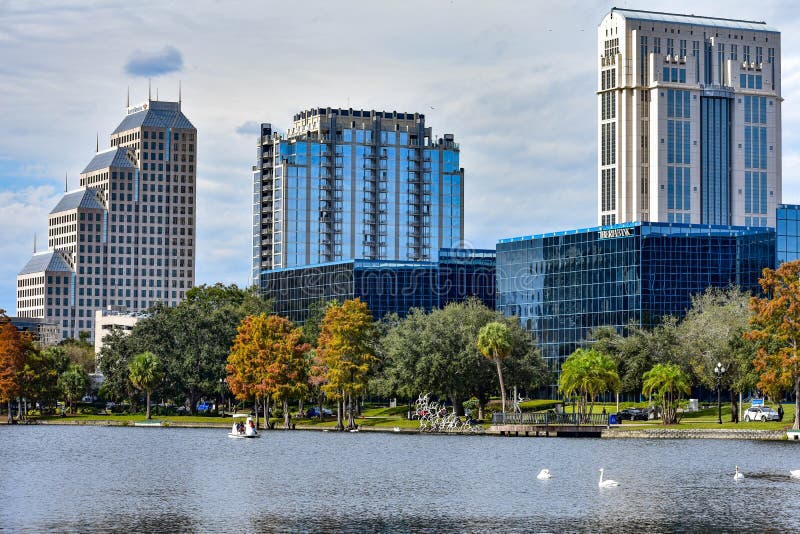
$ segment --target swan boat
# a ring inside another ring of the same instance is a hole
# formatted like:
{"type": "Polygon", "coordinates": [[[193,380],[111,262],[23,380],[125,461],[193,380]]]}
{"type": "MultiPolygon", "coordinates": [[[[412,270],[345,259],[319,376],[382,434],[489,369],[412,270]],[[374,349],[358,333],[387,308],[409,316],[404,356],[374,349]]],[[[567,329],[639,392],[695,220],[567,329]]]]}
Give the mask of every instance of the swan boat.
{"type": "Polygon", "coordinates": [[[259,438],[260,436],[253,422],[252,417],[246,414],[233,414],[233,423],[231,430],[228,434],[228,438],[238,439],[259,438]],[[243,423],[241,419],[247,419],[243,423]]]}

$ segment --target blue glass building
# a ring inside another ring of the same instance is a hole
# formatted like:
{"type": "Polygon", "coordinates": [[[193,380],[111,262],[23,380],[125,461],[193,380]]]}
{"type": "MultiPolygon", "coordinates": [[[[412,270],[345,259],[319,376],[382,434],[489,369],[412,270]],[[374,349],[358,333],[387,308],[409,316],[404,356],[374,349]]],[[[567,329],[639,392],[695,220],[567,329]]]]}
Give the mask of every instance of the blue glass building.
{"type": "Polygon", "coordinates": [[[264,270],[359,259],[413,261],[436,261],[437,249],[461,246],[463,239],[463,219],[464,173],[459,164],[460,148],[450,133],[435,139],[422,114],[345,109],[313,108],[297,113],[285,137],[274,132],[270,124],[262,124],[253,184],[253,279],[257,280],[264,270]]]}
{"type": "Polygon", "coordinates": [[[800,205],[780,204],[777,209],[776,216],[777,228],[776,267],[785,262],[800,259],[800,205]]]}
{"type": "Polygon", "coordinates": [[[682,316],[690,304],[690,295],[702,292],[708,287],[735,284],[747,291],[758,291],[762,269],[774,265],[776,233],[772,228],[739,227],[646,222],[633,222],[623,224],[521,237],[501,240],[497,246],[497,308],[508,316],[517,316],[523,325],[534,337],[551,369],[557,372],[562,361],[577,348],[585,344],[592,330],[601,326],[612,326],[619,332],[632,321],[651,328],[661,317],[668,314],[682,316]]]}
{"type": "Polygon", "coordinates": [[[375,318],[380,319],[390,312],[405,316],[411,308],[420,308],[427,311],[475,296],[493,310],[495,305],[495,250],[440,249],[438,253],[439,260],[435,262],[420,262],[358,259],[264,271],[261,277],[261,287],[266,297],[273,299],[274,312],[301,324],[306,320],[310,306],[315,302],[359,298],[366,303],[375,318]]]}

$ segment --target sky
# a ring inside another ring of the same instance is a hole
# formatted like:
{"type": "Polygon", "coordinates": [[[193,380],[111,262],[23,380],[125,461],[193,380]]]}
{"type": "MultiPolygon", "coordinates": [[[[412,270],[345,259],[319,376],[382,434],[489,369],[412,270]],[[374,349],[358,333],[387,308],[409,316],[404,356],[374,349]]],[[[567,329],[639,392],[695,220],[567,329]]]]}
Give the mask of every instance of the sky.
{"type": "MultiPolygon", "coordinates": [[[[84,0],[0,1],[0,295],[0,308],[14,314],[16,274],[30,258],[36,234],[40,251],[46,247],[47,215],[67,186],[77,189],[79,174],[94,154],[98,135],[100,149],[109,147],[109,135],[124,117],[128,90],[132,104],[146,99],[150,82],[154,99],[176,100],[181,83],[183,110],[198,130],[196,284],[231,283],[249,286],[251,254],[251,166],[255,163],[258,123],[267,122],[285,133],[294,113],[311,107],[338,107],[424,113],[436,136],[451,132],[461,147],[460,163],[465,169],[465,238],[468,245],[491,249],[500,238],[596,225],[596,89],[597,25],[614,4],[587,0],[504,2],[455,0],[247,2],[200,0],[189,2],[138,1],[131,3],[84,0]]],[[[783,203],[800,203],[800,127],[800,10],[793,1],[739,1],[713,2],[674,0],[668,3],[617,0],[618,7],[764,21],[782,31],[783,145],[783,203]]]]}

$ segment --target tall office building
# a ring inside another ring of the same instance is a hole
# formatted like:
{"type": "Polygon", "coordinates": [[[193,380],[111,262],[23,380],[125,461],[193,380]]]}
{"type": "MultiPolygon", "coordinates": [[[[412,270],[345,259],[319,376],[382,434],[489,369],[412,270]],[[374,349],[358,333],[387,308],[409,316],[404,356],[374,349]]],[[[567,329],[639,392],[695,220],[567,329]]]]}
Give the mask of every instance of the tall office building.
{"type": "Polygon", "coordinates": [[[297,113],[285,137],[274,132],[270,124],[262,124],[258,147],[258,161],[254,168],[253,211],[253,279],[256,283],[265,270],[354,259],[436,261],[439,248],[459,247],[463,239],[464,170],[459,167],[459,148],[451,133],[435,140],[422,114],[345,109],[315,108],[297,113]]]}
{"type": "Polygon", "coordinates": [[[604,225],[635,221],[650,221],[774,227],[776,208],[781,202],[781,106],[780,32],[762,22],[672,14],[614,8],[604,18],[598,27],[598,223],[604,225]]]}
{"type": "Polygon", "coordinates": [[[85,330],[93,340],[95,311],[110,308],[143,311],[158,301],[175,306],[193,285],[195,264],[196,130],[182,112],[181,103],[148,100],[141,105],[129,107],[126,116],[110,136],[111,148],[97,152],[80,175],[80,189],[66,193],[50,213],[47,251],[35,253],[17,276],[17,312],[20,317],[45,318],[60,325],[62,338],[76,337],[85,330]]]}

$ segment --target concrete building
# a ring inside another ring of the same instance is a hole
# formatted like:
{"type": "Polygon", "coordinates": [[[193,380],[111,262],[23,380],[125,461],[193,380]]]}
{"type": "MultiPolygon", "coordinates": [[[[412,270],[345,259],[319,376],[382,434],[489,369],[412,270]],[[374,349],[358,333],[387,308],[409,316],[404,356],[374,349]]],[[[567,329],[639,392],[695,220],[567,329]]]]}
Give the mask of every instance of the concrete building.
{"type": "Polygon", "coordinates": [[[95,355],[98,356],[102,348],[104,338],[114,330],[129,334],[138,321],[146,315],[139,313],[132,313],[122,309],[106,309],[95,311],[95,330],[94,345],[95,355]]]}
{"type": "Polygon", "coordinates": [[[262,124],[253,184],[253,281],[259,281],[262,271],[354,259],[416,261],[435,261],[438,249],[461,246],[463,239],[464,170],[459,167],[459,147],[450,133],[435,140],[423,114],[324,108],[312,108],[296,114],[285,137],[276,133],[270,124],[262,124]]]}
{"type": "Polygon", "coordinates": [[[95,339],[95,312],[111,306],[123,307],[135,313],[145,310],[157,301],[176,306],[194,284],[195,261],[197,131],[181,111],[181,102],[148,101],[128,108],[126,115],[110,136],[110,148],[96,153],[80,175],[80,189],[67,192],[50,213],[47,251],[34,254],[17,276],[17,314],[22,317],[46,319],[61,324],[61,336],[77,338],[80,331],[89,332],[91,341],[95,339]]]}
{"type": "Polygon", "coordinates": [[[61,329],[59,324],[53,322],[49,322],[41,318],[7,317],[19,332],[28,332],[33,335],[33,339],[43,346],[52,346],[57,344],[61,339],[61,329]]]}
{"type": "Polygon", "coordinates": [[[635,221],[652,221],[703,224],[775,227],[776,208],[781,202],[781,36],[778,30],[761,22],[612,8],[598,26],[598,224],[605,225],[635,221]]]}

